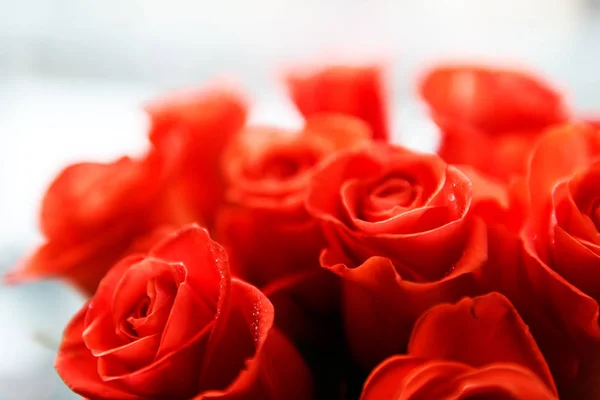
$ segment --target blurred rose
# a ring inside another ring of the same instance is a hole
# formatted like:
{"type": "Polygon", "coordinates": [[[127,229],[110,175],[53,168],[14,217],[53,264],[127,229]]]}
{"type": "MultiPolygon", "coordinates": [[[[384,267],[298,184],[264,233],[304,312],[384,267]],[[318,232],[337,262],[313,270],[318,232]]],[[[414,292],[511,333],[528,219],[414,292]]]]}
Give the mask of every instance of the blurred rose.
{"type": "Polygon", "coordinates": [[[58,373],[73,391],[92,400],[137,399],[144,398],[181,400],[188,399],[311,399],[310,378],[302,360],[288,341],[272,327],[274,310],[268,299],[256,288],[230,276],[227,255],[221,246],[211,240],[205,230],[191,226],[179,231],[152,249],[147,256],[131,256],[120,261],[102,281],[95,296],[73,319],[66,329],[56,362],[58,373]]]}
{"type": "Polygon", "coordinates": [[[231,146],[222,161],[227,183],[227,205],[219,213],[218,236],[231,251],[231,256],[239,274],[252,283],[261,286],[271,283],[284,276],[313,269],[318,271],[318,255],[324,244],[318,223],[307,213],[304,202],[310,179],[322,161],[340,149],[357,147],[369,142],[370,132],[368,126],[359,120],[348,116],[332,114],[322,114],[309,117],[300,133],[285,132],[274,128],[248,127],[231,146]]]}
{"type": "Polygon", "coordinates": [[[341,113],[357,117],[363,120],[371,127],[373,138],[377,140],[389,140],[390,136],[386,95],[381,68],[375,66],[332,66],[307,73],[297,72],[291,74],[288,79],[288,87],[292,98],[297,108],[306,118],[314,114],[325,112],[341,113]]]}
{"type": "Polygon", "coordinates": [[[233,90],[222,87],[218,87],[178,93],[156,100],[146,107],[151,119],[150,140],[160,152],[168,154],[178,152],[178,171],[163,196],[163,201],[168,204],[166,211],[177,213],[176,219],[188,222],[199,222],[211,228],[217,208],[223,200],[224,192],[224,185],[220,170],[220,162],[223,151],[231,140],[244,125],[247,112],[245,100],[233,90]]]}
{"type": "Polygon", "coordinates": [[[562,96],[540,79],[522,72],[473,66],[441,66],[427,73],[420,84],[421,95],[430,108],[434,120],[441,128],[441,142],[438,152],[448,163],[472,165],[485,174],[507,181],[514,176],[525,173],[529,153],[544,129],[552,125],[566,120],[568,115],[562,96]]]}
{"type": "Polygon", "coordinates": [[[362,400],[396,399],[400,400],[419,399],[539,399],[558,399],[554,382],[542,355],[524,323],[509,301],[499,293],[491,293],[480,297],[463,299],[455,305],[447,304],[435,306],[423,315],[415,325],[408,348],[408,354],[391,357],[378,366],[371,374],[364,386],[362,400]]]}
{"type": "Polygon", "coordinates": [[[6,280],[12,283],[37,278],[60,277],[68,280],[87,294],[92,294],[100,281],[112,265],[125,255],[140,251],[145,251],[156,241],[172,231],[171,224],[156,215],[155,211],[158,200],[174,169],[173,161],[158,156],[154,151],[142,159],[123,158],[111,163],[78,163],[65,168],[50,186],[42,202],[40,224],[46,242],[19,263],[16,269],[6,276],[6,280]]]}
{"type": "Polygon", "coordinates": [[[174,95],[148,105],[151,122],[150,137],[152,144],[149,153],[139,160],[125,157],[112,163],[79,163],[68,167],[57,177],[48,190],[42,204],[41,227],[47,241],[7,276],[7,281],[16,282],[34,278],[58,276],[68,279],[87,294],[92,294],[102,278],[113,264],[125,255],[147,250],[156,242],[181,224],[199,221],[211,223],[217,207],[223,200],[223,183],[219,172],[219,160],[224,147],[243,124],[246,112],[244,102],[228,90],[208,90],[174,95]]]}

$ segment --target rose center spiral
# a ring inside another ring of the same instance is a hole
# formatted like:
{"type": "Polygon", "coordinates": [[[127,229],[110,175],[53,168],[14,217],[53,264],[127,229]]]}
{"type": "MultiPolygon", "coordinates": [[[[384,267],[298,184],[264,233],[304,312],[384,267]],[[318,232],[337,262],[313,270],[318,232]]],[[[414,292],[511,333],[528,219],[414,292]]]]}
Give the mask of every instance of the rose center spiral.
{"type": "Polygon", "coordinates": [[[308,147],[304,148],[300,147],[279,147],[263,155],[246,167],[246,176],[254,180],[263,180],[279,182],[294,179],[312,168],[321,158],[322,154],[314,149],[308,147]]]}
{"type": "Polygon", "coordinates": [[[420,188],[413,183],[410,179],[400,176],[392,176],[376,183],[370,187],[363,201],[361,213],[362,219],[372,222],[376,222],[386,220],[405,212],[409,209],[413,208],[420,196],[420,188]]]}
{"type": "MultiPolygon", "coordinates": [[[[138,292],[137,299],[131,306],[123,310],[120,318],[120,330],[128,339],[133,340],[160,332],[166,323],[178,289],[177,283],[167,274],[163,274],[149,279],[145,284],[145,290],[138,292]]],[[[142,289],[142,286],[136,289],[142,289]]]]}
{"type": "Polygon", "coordinates": [[[391,178],[378,185],[372,192],[370,198],[373,205],[381,209],[389,209],[397,206],[404,207],[410,207],[414,201],[416,196],[416,193],[411,182],[403,178],[391,178]]]}

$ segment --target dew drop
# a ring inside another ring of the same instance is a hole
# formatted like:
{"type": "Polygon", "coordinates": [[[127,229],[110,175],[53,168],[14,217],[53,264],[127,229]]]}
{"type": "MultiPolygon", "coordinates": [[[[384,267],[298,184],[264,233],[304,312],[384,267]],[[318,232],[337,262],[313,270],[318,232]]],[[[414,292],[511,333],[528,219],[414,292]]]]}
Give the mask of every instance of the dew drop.
{"type": "Polygon", "coordinates": [[[263,314],[261,313],[262,303],[260,299],[257,299],[253,306],[252,317],[253,317],[251,326],[253,337],[256,344],[260,338],[260,331],[259,333],[260,325],[260,320],[263,314]]]}
{"type": "Polygon", "coordinates": [[[456,268],[456,264],[452,264],[449,269],[448,269],[444,275],[444,277],[447,277],[451,275],[455,269],[456,268]]]}

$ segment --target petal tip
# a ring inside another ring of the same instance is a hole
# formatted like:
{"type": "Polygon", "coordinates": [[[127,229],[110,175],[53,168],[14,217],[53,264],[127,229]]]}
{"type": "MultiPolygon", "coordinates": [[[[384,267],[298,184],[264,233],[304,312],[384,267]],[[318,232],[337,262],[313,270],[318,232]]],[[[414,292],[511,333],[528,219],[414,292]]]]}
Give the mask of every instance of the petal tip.
{"type": "Polygon", "coordinates": [[[18,266],[13,269],[5,273],[2,278],[2,284],[9,286],[13,286],[30,281],[36,280],[34,276],[21,266],[18,266]]]}

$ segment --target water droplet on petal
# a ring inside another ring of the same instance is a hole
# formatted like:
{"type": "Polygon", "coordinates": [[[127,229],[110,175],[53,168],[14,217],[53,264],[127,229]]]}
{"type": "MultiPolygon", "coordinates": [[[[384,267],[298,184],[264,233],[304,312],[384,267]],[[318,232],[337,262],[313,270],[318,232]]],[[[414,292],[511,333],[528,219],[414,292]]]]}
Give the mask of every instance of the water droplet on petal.
{"type": "Polygon", "coordinates": [[[253,306],[252,317],[253,315],[252,325],[251,325],[253,336],[255,343],[259,342],[260,336],[260,325],[261,319],[263,314],[261,312],[262,304],[261,299],[257,299],[253,306]]]}

